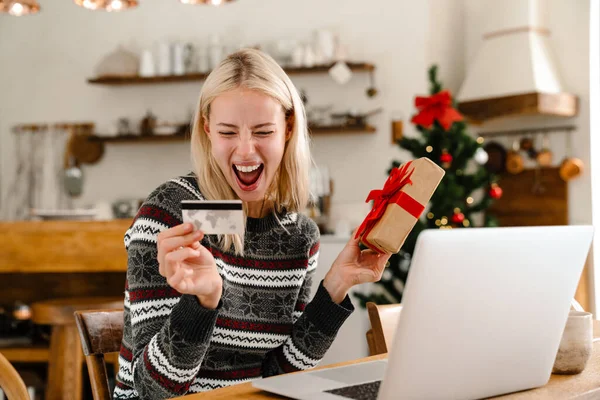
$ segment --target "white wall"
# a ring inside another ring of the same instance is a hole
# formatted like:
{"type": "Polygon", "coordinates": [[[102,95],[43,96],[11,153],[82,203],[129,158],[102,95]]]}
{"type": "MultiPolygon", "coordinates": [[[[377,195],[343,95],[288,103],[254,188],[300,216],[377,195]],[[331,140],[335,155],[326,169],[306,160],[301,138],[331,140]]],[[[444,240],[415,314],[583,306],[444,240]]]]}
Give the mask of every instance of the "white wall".
{"type": "Polygon", "coordinates": [[[465,37],[467,25],[465,18],[465,0],[437,0],[430,3],[427,40],[425,44],[427,63],[429,65],[434,63],[438,65],[438,74],[445,87],[455,95],[458,91],[464,77],[465,69],[465,37]]]}
{"type": "MultiPolygon", "coordinates": [[[[306,89],[311,104],[334,104],[338,111],[351,107],[366,111],[383,105],[385,111],[371,120],[378,130],[376,134],[316,136],[314,140],[314,155],[317,163],[329,165],[335,184],[333,216],[358,224],[369,207],[363,201],[370,190],[381,186],[392,159],[403,156],[398,147],[390,144],[389,116],[392,110],[402,110],[407,122],[413,113],[413,99],[416,94],[425,94],[428,88],[426,70],[433,61],[439,63],[441,76],[447,87],[456,92],[483,33],[482,12],[475,0],[394,1],[334,0],[241,0],[222,8],[180,6],[176,0],[146,1],[136,10],[119,14],[92,12],[76,7],[71,1],[41,1],[43,12],[36,16],[25,18],[0,17],[0,163],[3,175],[1,182],[4,188],[14,166],[14,142],[10,127],[18,123],[94,120],[101,131],[123,116],[138,119],[149,109],[163,118],[185,118],[197,101],[200,83],[187,83],[153,86],[112,87],[92,86],[86,83],[100,59],[122,43],[138,49],[152,46],[160,39],[181,39],[205,44],[210,33],[226,34],[233,44],[243,40],[248,43],[265,42],[281,37],[307,38],[315,28],[332,27],[339,31],[353,59],[373,62],[377,65],[376,80],[380,95],[370,100],[363,94],[368,84],[367,75],[357,74],[347,86],[339,87],[326,76],[293,77],[297,86],[306,89]]],[[[189,169],[188,149],[182,142],[165,145],[109,145],[101,163],[85,168],[86,186],[81,203],[109,201],[124,197],[144,197],[158,184],[189,169]]],[[[548,0],[548,26],[552,31],[551,43],[565,87],[581,97],[581,113],[572,122],[578,125],[575,154],[589,164],[588,19],[589,3],[585,1],[548,0]]],[[[590,174],[571,183],[569,213],[571,223],[591,223],[590,174]]],[[[350,327],[350,333],[339,336],[337,346],[354,346],[358,336],[350,327]]],[[[355,322],[357,328],[366,321],[363,313],[355,322]]],[[[407,134],[415,133],[410,124],[405,123],[407,134]]],[[[330,361],[340,361],[341,354],[331,356],[330,361]]],[[[329,267],[322,263],[320,271],[329,267]]]]}
{"type": "MultiPolygon", "coordinates": [[[[588,168],[581,177],[569,183],[569,223],[574,224],[591,224],[591,205],[590,140],[589,72],[589,1],[539,0],[542,7],[541,20],[551,32],[548,44],[565,91],[579,95],[580,111],[577,117],[567,119],[544,117],[505,118],[487,123],[479,128],[473,127],[474,132],[478,130],[516,129],[539,126],[566,125],[574,125],[578,128],[573,134],[573,156],[580,158],[588,168]]],[[[466,28],[465,45],[466,73],[482,41],[482,36],[486,31],[486,10],[483,3],[476,0],[465,0],[466,28]]],[[[564,135],[559,134],[550,136],[555,163],[559,163],[565,155],[565,142],[564,135]]],[[[511,139],[503,139],[506,146],[511,144],[511,139]]]]}
{"type": "MultiPolygon", "coordinates": [[[[591,0],[590,15],[590,109],[597,112],[591,113],[590,128],[590,132],[597,133],[590,135],[590,150],[592,154],[600,154],[600,140],[597,134],[600,130],[600,116],[597,111],[600,109],[600,5],[597,1],[591,0]]],[[[597,157],[592,160],[591,168],[592,180],[592,209],[594,226],[600,226],[600,161],[597,157]]],[[[595,286],[595,314],[597,320],[600,309],[600,234],[596,229],[593,245],[593,254],[597,255],[594,259],[594,269],[590,277],[595,286]]]]}
{"type": "MultiPolygon", "coordinates": [[[[408,122],[413,112],[413,96],[427,92],[426,69],[433,62],[440,64],[440,76],[451,90],[457,90],[484,32],[485,12],[476,0],[449,0],[415,1],[309,0],[241,0],[222,8],[184,6],[173,0],[145,3],[135,11],[111,14],[84,10],[70,2],[42,2],[43,13],[27,18],[0,17],[0,159],[4,189],[14,167],[14,136],[8,129],[19,122],[95,121],[99,131],[104,131],[122,115],[138,121],[149,108],[163,119],[185,119],[196,103],[201,83],[186,83],[152,86],[110,87],[88,85],[86,81],[101,58],[123,43],[137,50],[155,45],[161,39],[191,40],[199,44],[206,43],[209,33],[225,35],[230,43],[264,43],[280,37],[307,39],[315,28],[334,27],[349,47],[351,58],[370,61],[377,65],[376,80],[380,95],[369,100],[363,93],[369,82],[365,74],[356,74],[348,85],[340,87],[326,76],[294,77],[296,85],[307,90],[310,104],[333,104],[337,110],[352,108],[367,110],[382,106],[385,112],[371,119],[379,131],[375,134],[315,136],[314,155],[316,162],[330,166],[335,183],[334,217],[348,218],[356,225],[368,208],[364,201],[368,191],[381,185],[391,160],[403,153],[390,143],[389,112],[400,109],[408,122]]],[[[114,200],[123,197],[145,197],[157,184],[189,169],[189,149],[182,143],[155,145],[108,145],[102,162],[85,168],[86,186],[80,203],[114,200]]],[[[552,32],[550,45],[566,89],[580,95],[581,115],[569,121],[579,126],[575,136],[575,154],[589,166],[589,61],[588,57],[589,1],[545,0],[547,26],[552,32]]],[[[590,223],[591,217],[590,170],[570,184],[569,215],[571,223],[590,223]]],[[[507,122],[508,126],[532,124],[531,119],[507,122]]],[[[555,121],[533,119],[534,124],[547,124],[555,121]]],[[[556,150],[562,149],[562,139],[557,138],[556,150]]],[[[407,122],[407,135],[415,132],[407,122]]],[[[557,151],[557,160],[563,156],[557,151]]]]}
{"type": "MultiPolygon", "coordinates": [[[[363,202],[369,191],[383,184],[391,160],[398,157],[401,151],[390,143],[389,112],[401,109],[407,119],[413,111],[413,96],[427,91],[428,39],[429,2],[341,0],[241,0],[220,8],[182,6],[175,0],[145,1],[138,9],[121,13],[92,12],[75,6],[72,1],[42,1],[43,13],[25,18],[0,17],[0,128],[2,168],[5,182],[12,175],[14,140],[10,127],[18,123],[70,121],[94,121],[99,131],[104,131],[121,116],[138,121],[149,108],[161,118],[184,119],[195,106],[201,83],[185,83],[153,86],[110,87],[90,85],[86,82],[103,56],[123,43],[137,50],[152,46],[162,39],[191,40],[199,44],[206,43],[211,32],[225,36],[230,44],[268,42],[281,37],[307,40],[315,28],[333,27],[348,46],[351,59],[370,61],[377,66],[376,81],[380,94],[373,99],[366,98],[367,74],[356,74],[347,86],[339,86],[325,75],[293,78],[298,87],[306,89],[311,104],[334,104],[336,111],[351,108],[367,111],[383,105],[385,111],[371,120],[378,130],[376,134],[335,135],[314,137],[314,156],[317,162],[330,166],[335,183],[334,216],[343,215],[357,225],[368,208],[363,202]]],[[[80,204],[114,200],[125,197],[144,197],[156,186],[166,179],[189,170],[189,149],[182,143],[159,145],[108,145],[100,163],[85,168],[86,184],[80,204]]],[[[458,41],[445,41],[456,46],[458,41]]],[[[447,4],[461,4],[454,0],[447,4]]]]}
{"type": "MultiPolygon", "coordinates": [[[[579,115],[573,118],[529,117],[507,118],[487,123],[480,127],[473,127],[474,132],[480,129],[485,130],[519,129],[528,127],[562,125],[574,125],[578,128],[572,133],[573,156],[580,158],[586,167],[582,176],[569,182],[568,193],[568,222],[575,225],[592,223],[592,191],[590,138],[594,136],[590,126],[590,52],[589,48],[590,22],[590,3],[596,1],[540,0],[541,9],[540,22],[552,32],[548,40],[548,46],[565,91],[579,96],[579,115]]],[[[474,57],[482,41],[482,36],[486,31],[486,10],[483,3],[476,0],[465,0],[466,29],[465,44],[466,74],[470,63],[474,57]]],[[[565,157],[565,136],[561,134],[551,134],[550,139],[556,165],[565,157]]],[[[590,282],[593,282],[592,257],[588,257],[590,282]]],[[[511,146],[512,138],[499,138],[501,142],[507,146],[511,146]]]]}
{"type": "MultiPolygon", "coordinates": [[[[464,71],[463,44],[463,0],[438,0],[430,9],[428,1],[296,0],[241,0],[222,8],[180,6],[176,0],[165,0],[158,2],[144,1],[137,10],[118,14],[94,13],[74,6],[71,1],[41,1],[43,12],[36,16],[25,18],[0,17],[0,160],[4,174],[2,182],[12,176],[14,139],[9,127],[19,123],[70,121],[93,121],[102,133],[121,116],[139,120],[149,108],[161,118],[183,119],[195,105],[201,83],[187,83],[152,86],[113,87],[93,86],[86,83],[101,58],[122,43],[137,50],[155,45],[161,39],[193,40],[196,44],[205,44],[210,33],[226,34],[232,45],[243,39],[246,43],[267,42],[280,37],[307,39],[315,28],[331,27],[337,30],[348,47],[352,59],[369,61],[377,65],[376,82],[380,94],[373,100],[364,96],[368,81],[366,74],[357,74],[347,86],[339,87],[326,76],[292,77],[298,87],[306,89],[310,104],[334,104],[336,111],[351,107],[366,111],[383,105],[384,112],[371,120],[377,128],[377,134],[315,136],[313,149],[316,162],[330,166],[335,185],[333,212],[335,218],[349,219],[352,224],[359,224],[369,207],[363,202],[369,191],[382,185],[391,160],[402,155],[397,146],[390,144],[390,112],[401,109],[406,120],[410,119],[415,95],[428,93],[427,68],[433,62],[440,63],[440,75],[452,90],[458,89],[464,71]]],[[[160,145],[108,145],[102,162],[85,168],[86,184],[80,203],[109,202],[119,198],[144,197],[158,184],[190,169],[187,145],[180,143],[160,145]]],[[[357,306],[357,311],[343,327],[335,344],[325,358],[324,364],[355,358],[368,354],[364,335],[368,327],[366,312],[357,306]]],[[[318,276],[322,278],[344,243],[323,243],[318,276]]],[[[413,128],[406,122],[406,134],[414,134],[413,128]]]]}
{"type": "MultiPolygon", "coordinates": [[[[390,113],[400,109],[407,121],[414,112],[413,99],[416,94],[425,94],[428,88],[426,70],[433,61],[439,64],[441,77],[450,89],[457,90],[464,72],[463,43],[463,0],[438,0],[429,8],[429,2],[389,1],[366,2],[359,0],[340,1],[242,0],[221,8],[183,6],[173,1],[145,2],[137,10],[110,14],[81,9],[70,2],[42,2],[43,10],[39,15],[23,18],[1,17],[0,22],[0,56],[2,60],[0,79],[0,162],[5,190],[14,168],[14,135],[8,131],[14,124],[68,121],[94,121],[100,133],[107,131],[119,117],[128,117],[137,122],[149,108],[162,119],[185,120],[195,106],[201,82],[149,86],[111,87],[88,85],[85,80],[93,75],[97,63],[121,43],[136,51],[153,46],[161,39],[191,40],[198,44],[206,44],[209,34],[216,33],[227,37],[229,43],[266,43],[280,37],[307,40],[314,29],[328,26],[337,30],[348,47],[351,59],[371,61],[377,65],[376,82],[380,94],[372,100],[364,95],[368,82],[367,74],[357,73],[348,85],[340,87],[326,76],[294,77],[296,85],[307,90],[310,104],[333,104],[337,111],[352,108],[367,111],[383,105],[385,111],[371,119],[378,130],[376,134],[362,134],[315,136],[313,150],[317,163],[330,166],[335,184],[333,218],[349,219],[351,224],[357,225],[369,208],[364,202],[368,192],[382,184],[391,160],[400,156],[402,151],[390,143],[390,113]]],[[[79,204],[113,201],[120,198],[143,198],[160,182],[190,169],[187,145],[181,143],[172,144],[108,145],[101,163],[85,167],[86,185],[79,204]]],[[[414,128],[406,123],[406,134],[414,134],[414,128]]]]}

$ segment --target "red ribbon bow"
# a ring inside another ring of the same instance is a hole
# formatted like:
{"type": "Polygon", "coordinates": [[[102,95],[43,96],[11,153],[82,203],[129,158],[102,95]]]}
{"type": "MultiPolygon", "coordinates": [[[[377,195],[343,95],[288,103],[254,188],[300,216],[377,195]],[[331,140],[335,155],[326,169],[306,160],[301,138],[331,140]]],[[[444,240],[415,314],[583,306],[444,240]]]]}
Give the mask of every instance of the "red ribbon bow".
{"type": "Polygon", "coordinates": [[[400,168],[394,168],[391,172],[382,190],[371,190],[365,202],[374,201],[373,207],[359,228],[356,233],[355,238],[362,236],[362,242],[373,250],[379,253],[384,253],[365,239],[376,224],[383,215],[388,205],[394,203],[398,204],[416,218],[419,218],[425,207],[409,195],[400,190],[408,184],[412,184],[410,178],[414,170],[409,170],[411,163],[410,161],[400,168]]]}
{"type": "Polygon", "coordinates": [[[463,120],[463,116],[458,111],[452,107],[452,101],[450,93],[447,91],[442,91],[429,97],[423,97],[417,96],[415,99],[415,107],[419,108],[419,113],[412,118],[411,122],[415,124],[420,125],[429,129],[436,119],[445,130],[448,130],[454,122],[463,120]]]}

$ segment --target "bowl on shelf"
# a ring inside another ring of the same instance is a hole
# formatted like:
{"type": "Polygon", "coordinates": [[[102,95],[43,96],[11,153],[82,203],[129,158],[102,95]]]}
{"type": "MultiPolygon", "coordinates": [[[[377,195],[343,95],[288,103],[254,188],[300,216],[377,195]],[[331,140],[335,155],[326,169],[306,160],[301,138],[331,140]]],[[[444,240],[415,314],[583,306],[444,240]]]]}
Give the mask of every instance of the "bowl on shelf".
{"type": "Polygon", "coordinates": [[[178,134],[177,133],[179,129],[179,126],[175,125],[159,125],[154,128],[153,134],[156,135],[162,136],[178,134]]]}
{"type": "Polygon", "coordinates": [[[94,209],[31,209],[30,216],[37,219],[46,220],[93,220],[97,215],[98,211],[94,209]]]}

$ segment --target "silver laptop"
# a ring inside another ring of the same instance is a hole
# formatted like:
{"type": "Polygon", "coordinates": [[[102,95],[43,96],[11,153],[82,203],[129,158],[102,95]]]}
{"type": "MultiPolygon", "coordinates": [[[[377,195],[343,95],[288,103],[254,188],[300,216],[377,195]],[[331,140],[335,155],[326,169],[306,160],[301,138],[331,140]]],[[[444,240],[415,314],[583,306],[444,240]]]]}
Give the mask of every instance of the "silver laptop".
{"type": "Polygon", "coordinates": [[[402,302],[403,307],[388,359],[318,371],[310,371],[261,379],[253,382],[254,387],[295,399],[327,400],[368,399],[478,399],[543,386],[549,379],[569,310],[593,238],[593,228],[589,226],[560,226],[554,227],[482,228],[424,231],[418,239],[402,302]]]}

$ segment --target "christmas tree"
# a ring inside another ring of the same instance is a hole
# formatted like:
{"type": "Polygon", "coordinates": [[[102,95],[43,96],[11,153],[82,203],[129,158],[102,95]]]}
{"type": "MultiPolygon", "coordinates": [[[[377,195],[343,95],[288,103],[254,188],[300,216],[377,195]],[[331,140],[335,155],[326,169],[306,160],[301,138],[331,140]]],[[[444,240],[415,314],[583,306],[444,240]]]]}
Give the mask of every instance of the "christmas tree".
{"type": "MultiPolygon", "coordinates": [[[[420,137],[403,137],[398,143],[401,148],[410,152],[414,158],[427,157],[445,169],[446,173],[430,201],[428,211],[418,220],[399,253],[392,256],[381,280],[373,285],[369,293],[355,293],[363,306],[368,300],[380,304],[397,303],[401,302],[403,290],[418,235],[425,229],[447,229],[475,227],[479,218],[480,225],[488,227],[497,226],[497,220],[490,215],[483,213],[492,203],[494,199],[501,197],[503,191],[496,182],[497,177],[484,168],[489,156],[482,147],[484,140],[480,137],[476,139],[468,134],[466,124],[462,115],[456,110],[456,106],[449,91],[443,89],[437,78],[437,67],[433,66],[429,69],[430,97],[416,97],[415,104],[418,111],[411,120],[420,133],[420,137]]],[[[394,160],[387,174],[404,163],[394,160]]]]}

